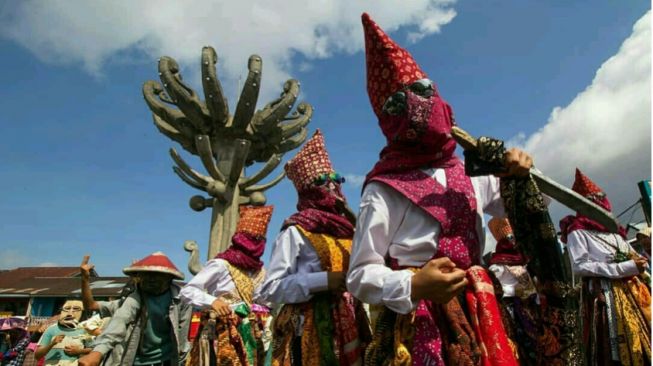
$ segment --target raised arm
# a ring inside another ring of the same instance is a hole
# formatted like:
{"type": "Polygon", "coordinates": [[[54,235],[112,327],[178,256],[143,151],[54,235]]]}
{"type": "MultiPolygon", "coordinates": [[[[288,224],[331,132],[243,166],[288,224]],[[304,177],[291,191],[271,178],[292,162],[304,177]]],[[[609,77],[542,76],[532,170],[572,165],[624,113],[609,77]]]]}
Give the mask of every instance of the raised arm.
{"type": "Polygon", "coordinates": [[[82,302],[83,302],[84,308],[86,310],[98,311],[100,308],[98,303],[94,300],[92,292],[90,285],[90,274],[95,265],[88,264],[90,257],[89,255],[85,255],[80,266],[82,302]]]}

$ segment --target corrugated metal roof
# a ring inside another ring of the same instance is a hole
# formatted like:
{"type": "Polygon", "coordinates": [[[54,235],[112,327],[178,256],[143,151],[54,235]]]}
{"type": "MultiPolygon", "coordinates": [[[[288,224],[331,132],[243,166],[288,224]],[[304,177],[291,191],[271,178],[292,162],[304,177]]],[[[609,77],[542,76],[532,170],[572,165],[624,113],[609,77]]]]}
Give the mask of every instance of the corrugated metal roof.
{"type": "MultiPolygon", "coordinates": [[[[11,287],[0,288],[0,297],[23,297],[27,296],[32,297],[81,297],[80,282],[80,278],[76,277],[37,277],[20,280],[10,285],[11,287]]],[[[124,286],[128,281],[130,277],[95,277],[91,279],[91,289],[95,297],[101,297],[118,296],[124,286]]]]}
{"type": "Polygon", "coordinates": [[[15,284],[26,279],[38,277],[78,277],[80,272],[79,267],[20,267],[15,269],[0,271],[0,289],[9,288],[15,284]]]}

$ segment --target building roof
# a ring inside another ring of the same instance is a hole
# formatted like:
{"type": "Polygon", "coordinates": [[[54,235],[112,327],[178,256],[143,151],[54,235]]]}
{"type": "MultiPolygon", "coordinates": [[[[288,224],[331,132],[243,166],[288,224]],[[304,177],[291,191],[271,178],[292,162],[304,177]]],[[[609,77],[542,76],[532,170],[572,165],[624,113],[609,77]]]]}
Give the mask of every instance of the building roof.
{"type": "MultiPolygon", "coordinates": [[[[17,281],[6,287],[0,287],[0,298],[15,297],[81,297],[80,282],[80,278],[76,277],[34,277],[32,278],[27,278],[17,281]]],[[[112,297],[119,296],[125,284],[129,281],[129,277],[93,277],[91,280],[91,287],[94,297],[112,297]]]]}
{"type": "MultiPolygon", "coordinates": [[[[15,284],[26,279],[38,277],[77,277],[80,275],[80,271],[79,267],[19,267],[14,269],[0,271],[0,289],[9,288],[15,284]]],[[[93,270],[91,274],[93,277],[97,276],[97,273],[93,270]]]]}

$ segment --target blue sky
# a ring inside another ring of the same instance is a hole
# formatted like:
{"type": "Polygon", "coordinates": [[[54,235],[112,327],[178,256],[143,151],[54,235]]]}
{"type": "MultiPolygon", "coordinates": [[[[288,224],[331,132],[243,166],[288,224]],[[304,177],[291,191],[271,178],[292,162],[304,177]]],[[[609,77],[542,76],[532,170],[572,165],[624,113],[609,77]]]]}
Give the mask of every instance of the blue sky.
{"type": "MultiPolygon", "coordinates": [[[[243,1],[236,5],[209,1],[205,11],[177,14],[178,2],[65,2],[0,2],[0,62],[5,88],[0,89],[0,155],[3,161],[0,182],[0,268],[45,264],[76,265],[87,252],[101,275],[116,275],[132,261],[159,249],[167,253],[181,269],[186,269],[187,254],[180,248],[184,240],[197,240],[205,257],[211,212],[196,213],[188,207],[188,198],[199,193],[182,182],[172,172],[168,148],[182,149],[157,131],[141,95],[142,82],[157,78],[156,59],[162,54],[173,56],[181,64],[186,79],[200,92],[197,67],[202,45],[213,44],[220,57],[219,71],[233,111],[239,77],[245,77],[248,54],[259,52],[264,60],[262,107],[280,92],[282,83],[289,75],[301,81],[303,99],[316,108],[309,130],[322,129],[335,169],[351,177],[344,190],[352,206],[357,207],[361,186],[355,182],[373,166],[384,143],[366,95],[360,12],[365,9],[406,48],[438,86],[442,95],[453,107],[459,124],[475,135],[489,135],[508,140],[533,152],[537,167],[570,186],[575,165],[586,171],[609,193],[617,212],[637,200],[636,181],[651,178],[650,2],[646,1],[416,1],[406,6],[399,2],[376,2],[372,7],[335,1],[302,11],[289,0],[283,12],[253,1],[243,1]],[[240,17],[219,14],[246,14],[271,22],[263,25],[239,24],[240,17]]],[[[276,206],[268,237],[274,238],[283,219],[294,212],[296,193],[286,179],[268,192],[268,202],[276,206]]],[[[186,161],[199,170],[199,158],[185,154],[186,161]]],[[[554,217],[569,213],[553,205],[554,217]]]]}

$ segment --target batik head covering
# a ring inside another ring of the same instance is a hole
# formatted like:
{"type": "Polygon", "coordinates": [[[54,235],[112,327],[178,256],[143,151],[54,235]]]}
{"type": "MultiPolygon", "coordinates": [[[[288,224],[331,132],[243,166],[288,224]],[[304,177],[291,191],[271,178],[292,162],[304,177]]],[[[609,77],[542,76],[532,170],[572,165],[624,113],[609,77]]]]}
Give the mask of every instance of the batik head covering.
{"type": "Polygon", "coordinates": [[[335,173],[325,147],[324,137],[318,128],[313,136],[291,160],[285,166],[285,170],[288,177],[293,183],[297,190],[298,196],[297,212],[284,221],[283,228],[293,225],[299,225],[309,232],[328,234],[340,238],[348,238],[353,236],[353,226],[342,214],[338,201],[342,203],[346,201],[339,185],[333,191],[323,186],[316,186],[314,183],[319,175],[335,173]]]}
{"type": "Polygon", "coordinates": [[[507,218],[498,218],[494,217],[487,223],[490,231],[497,242],[496,248],[489,261],[489,264],[520,265],[527,263],[521,252],[515,248],[515,240],[512,228],[507,218]]]}
{"type": "Polygon", "coordinates": [[[262,268],[263,263],[260,259],[264,252],[266,241],[266,236],[267,230],[273,211],[274,206],[240,206],[240,216],[235,233],[232,237],[232,245],[223,252],[218,254],[216,258],[224,259],[231,264],[240,268],[251,271],[257,271],[262,268]]]}
{"type": "MultiPolygon", "coordinates": [[[[575,176],[575,180],[571,189],[584,197],[592,201],[606,210],[611,212],[611,204],[603,190],[576,167],[575,176]]],[[[594,220],[577,213],[575,216],[571,215],[564,218],[560,221],[561,239],[565,244],[567,241],[567,235],[572,232],[579,229],[596,231],[601,232],[610,232],[607,228],[594,220]]],[[[623,227],[619,227],[619,233],[625,240],[626,236],[626,232],[623,227]]]]}
{"type": "Polygon", "coordinates": [[[606,210],[611,211],[611,205],[604,192],[601,188],[588,177],[581,172],[578,168],[576,168],[575,175],[575,180],[571,189],[584,197],[589,199],[606,209],[606,210]]]}
{"type": "Polygon", "coordinates": [[[368,14],[364,13],[362,19],[365,37],[368,94],[373,109],[379,120],[379,124],[387,142],[386,146],[381,153],[380,160],[368,175],[368,180],[374,176],[390,172],[395,173],[425,167],[445,167],[453,165],[457,160],[453,155],[456,145],[451,135],[451,128],[454,123],[451,107],[441,98],[433,81],[427,79],[426,73],[422,71],[409,52],[398,45],[374,22],[368,14]],[[393,112],[383,106],[387,103],[398,105],[393,112]]]}
{"type": "Polygon", "coordinates": [[[329,174],[334,172],[328,153],[325,148],[324,137],[318,128],[313,136],[309,139],[295,156],[286,163],[285,168],[287,176],[293,183],[297,191],[301,191],[311,186],[315,180],[322,174],[329,174]]]}
{"type": "Polygon", "coordinates": [[[136,261],[130,266],[123,269],[123,273],[130,275],[140,272],[148,272],[169,274],[180,280],[184,280],[184,275],[163,252],[158,251],[140,260],[136,261]]]}
{"type": "Polygon", "coordinates": [[[384,103],[394,93],[418,80],[427,78],[426,74],[415,61],[409,52],[394,42],[366,12],[362,16],[365,37],[367,70],[367,85],[368,95],[374,111],[377,116],[381,116],[384,103]]]}

